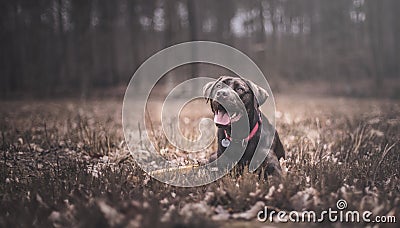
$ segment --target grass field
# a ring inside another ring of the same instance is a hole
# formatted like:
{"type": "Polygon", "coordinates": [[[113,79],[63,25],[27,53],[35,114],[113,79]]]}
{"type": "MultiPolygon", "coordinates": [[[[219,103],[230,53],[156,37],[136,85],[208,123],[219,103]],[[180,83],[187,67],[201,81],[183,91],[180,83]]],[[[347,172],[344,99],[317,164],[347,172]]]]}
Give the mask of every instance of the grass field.
{"type": "MultiPolygon", "coordinates": [[[[330,207],[335,208],[338,199],[347,200],[349,210],[372,211],[373,216],[383,215],[400,217],[400,102],[396,100],[355,99],[343,97],[314,97],[277,94],[276,98],[277,108],[277,127],[287,153],[287,159],[282,162],[285,177],[281,183],[258,179],[257,175],[247,172],[238,177],[233,173],[205,186],[193,188],[172,187],[149,177],[135,163],[127,149],[122,130],[121,117],[122,100],[113,99],[81,101],[75,100],[13,101],[1,101],[0,122],[1,131],[0,188],[0,227],[32,226],[79,227],[123,226],[134,227],[168,227],[259,226],[268,225],[288,227],[296,224],[259,223],[256,219],[257,212],[265,206],[276,211],[291,211],[314,210],[319,212],[330,207]]],[[[190,157],[187,153],[179,152],[183,160],[190,157]]],[[[325,221],[324,226],[333,225],[325,221]]],[[[367,224],[359,223],[361,227],[367,224]]]]}

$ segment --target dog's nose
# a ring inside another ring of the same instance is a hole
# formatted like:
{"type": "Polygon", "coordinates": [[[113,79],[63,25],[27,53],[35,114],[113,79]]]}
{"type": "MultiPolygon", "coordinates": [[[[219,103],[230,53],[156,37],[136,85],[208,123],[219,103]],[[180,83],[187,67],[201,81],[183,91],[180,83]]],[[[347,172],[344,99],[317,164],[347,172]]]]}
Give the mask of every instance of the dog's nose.
{"type": "Polygon", "coordinates": [[[220,91],[217,91],[216,95],[218,96],[216,97],[223,97],[221,98],[226,97],[228,96],[226,95],[228,95],[226,91],[222,90],[218,90],[220,91]]]}

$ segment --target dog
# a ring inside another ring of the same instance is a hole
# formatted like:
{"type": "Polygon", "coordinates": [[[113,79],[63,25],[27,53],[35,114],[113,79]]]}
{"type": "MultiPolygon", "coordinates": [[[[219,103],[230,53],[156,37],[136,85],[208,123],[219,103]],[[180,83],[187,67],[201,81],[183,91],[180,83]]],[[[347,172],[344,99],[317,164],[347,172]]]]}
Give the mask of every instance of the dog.
{"type": "Polygon", "coordinates": [[[281,167],[279,161],[280,158],[285,158],[285,151],[279,137],[277,132],[270,123],[264,114],[262,114],[259,108],[267,99],[269,95],[264,89],[252,82],[243,78],[227,76],[221,76],[217,81],[207,83],[203,88],[203,95],[210,104],[214,117],[214,122],[218,128],[218,150],[210,157],[210,162],[218,158],[223,154],[227,147],[232,147],[234,151],[242,151],[246,147],[243,155],[237,164],[241,173],[245,165],[248,165],[256,153],[265,159],[259,167],[257,172],[261,175],[263,173],[265,179],[269,175],[281,178],[282,174],[281,167]],[[231,132],[233,126],[237,126],[233,129],[249,129],[249,131],[243,132],[231,132]],[[243,117],[247,114],[248,118],[243,117]],[[263,168],[264,172],[260,172],[263,168]]]}

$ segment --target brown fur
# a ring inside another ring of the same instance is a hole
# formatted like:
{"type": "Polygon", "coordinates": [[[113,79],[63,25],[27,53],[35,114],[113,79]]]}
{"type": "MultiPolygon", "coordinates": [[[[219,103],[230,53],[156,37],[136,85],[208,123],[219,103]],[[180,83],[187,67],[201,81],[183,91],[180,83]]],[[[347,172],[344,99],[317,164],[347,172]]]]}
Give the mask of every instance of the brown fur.
{"type": "MultiPolygon", "coordinates": [[[[255,135],[249,140],[244,153],[238,164],[242,168],[252,160],[256,149],[261,151],[266,157],[259,169],[261,172],[260,168],[265,170],[265,177],[269,174],[281,177],[281,169],[279,161],[280,158],[285,158],[285,151],[277,133],[264,115],[259,111],[259,106],[263,104],[268,97],[268,93],[263,89],[250,81],[236,77],[222,76],[215,82],[211,82],[205,85],[203,89],[204,96],[209,97],[211,109],[214,113],[218,110],[229,108],[234,110],[239,98],[243,102],[250,122],[244,124],[249,125],[252,130],[261,117],[260,126],[255,135]],[[218,84],[223,83],[231,88],[230,89],[218,84]],[[220,94],[225,94],[221,99],[220,94]],[[270,143],[272,148],[267,148],[270,143]],[[273,139],[272,143],[267,141],[273,139]],[[220,103],[223,102],[224,108],[220,103]]],[[[230,133],[231,125],[217,125],[218,129],[218,149],[215,155],[212,156],[211,161],[220,156],[227,149],[221,145],[221,141],[226,138],[225,131],[230,133]]],[[[249,135],[249,132],[240,132],[235,135],[230,136],[234,139],[242,139],[249,135]]],[[[237,146],[238,149],[242,149],[241,145],[232,139],[231,146],[237,146]]],[[[238,122],[233,124],[242,124],[240,119],[238,122]]]]}

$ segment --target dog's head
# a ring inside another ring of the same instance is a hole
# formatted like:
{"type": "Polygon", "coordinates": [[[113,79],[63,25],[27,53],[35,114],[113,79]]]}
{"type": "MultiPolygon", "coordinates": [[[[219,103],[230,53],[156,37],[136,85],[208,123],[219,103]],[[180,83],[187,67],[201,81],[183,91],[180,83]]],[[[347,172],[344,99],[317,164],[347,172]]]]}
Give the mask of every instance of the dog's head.
{"type": "Polygon", "coordinates": [[[251,113],[264,103],[269,96],[267,91],[248,80],[238,77],[222,76],[216,81],[207,83],[203,88],[203,96],[208,98],[206,100],[211,102],[211,108],[214,114],[214,121],[217,126],[228,126],[238,121],[246,114],[239,104],[242,102],[246,110],[247,114],[251,113]]]}

